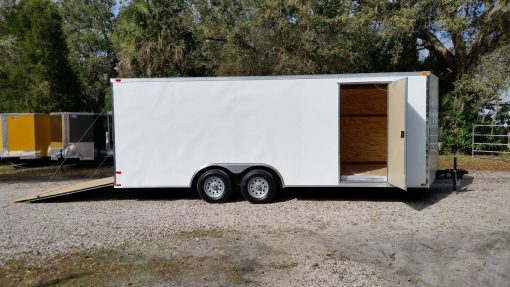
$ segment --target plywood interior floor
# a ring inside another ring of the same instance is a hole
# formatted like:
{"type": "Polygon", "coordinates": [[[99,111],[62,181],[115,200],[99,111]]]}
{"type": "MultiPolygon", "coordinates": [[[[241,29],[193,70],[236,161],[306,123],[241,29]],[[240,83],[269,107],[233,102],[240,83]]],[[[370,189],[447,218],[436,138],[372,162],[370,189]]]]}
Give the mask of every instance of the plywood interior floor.
{"type": "Polygon", "coordinates": [[[379,176],[387,176],[387,164],[383,163],[379,164],[380,163],[343,163],[341,166],[341,175],[344,176],[350,175],[379,176]]]}

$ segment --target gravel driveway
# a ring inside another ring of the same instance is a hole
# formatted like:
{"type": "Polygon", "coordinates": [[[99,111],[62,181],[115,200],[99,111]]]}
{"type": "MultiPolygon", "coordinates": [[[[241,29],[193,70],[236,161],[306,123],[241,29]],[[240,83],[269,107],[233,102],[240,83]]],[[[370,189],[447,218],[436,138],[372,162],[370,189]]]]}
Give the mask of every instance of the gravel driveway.
{"type": "Polygon", "coordinates": [[[206,204],[191,190],[133,190],[125,191],[106,189],[69,196],[63,199],[36,203],[12,203],[17,198],[78,181],[83,179],[65,179],[52,183],[26,175],[21,179],[0,179],[0,286],[75,285],[129,285],[176,286],[187,285],[228,286],[235,285],[258,286],[393,286],[398,283],[405,286],[507,286],[510,281],[510,173],[496,172],[475,172],[466,177],[463,192],[449,193],[449,182],[440,183],[432,190],[414,197],[393,190],[288,189],[280,195],[274,204],[253,205],[246,202],[238,195],[227,204],[206,204]]]}

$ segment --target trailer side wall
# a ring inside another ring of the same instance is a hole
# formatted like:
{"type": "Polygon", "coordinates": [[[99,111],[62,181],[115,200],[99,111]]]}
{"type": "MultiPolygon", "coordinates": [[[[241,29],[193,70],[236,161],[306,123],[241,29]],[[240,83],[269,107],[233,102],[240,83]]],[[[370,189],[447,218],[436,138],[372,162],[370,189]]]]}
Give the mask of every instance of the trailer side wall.
{"type": "Polygon", "coordinates": [[[428,75],[419,73],[405,74],[394,74],[342,75],[310,78],[278,77],[274,79],[206,79],[132,79],[113,81],[116,170],[120,172],[116,176],[117,187],[189,187],[193,176],[203,166],[214,163],[261,163],[273,166],[282,175],[285,186],[338,186],[340,181],[339,146],[339,84],[391,82],[404,78],[408,78],[406,124],[406,178],[408,187],[424,187],[431,171],[427,169],[427,127],[427,89],[428,75]]]}
{"type": "Polygon", "coordinates": [[[19,115],[13,114],[7,116],[7,132],[8,146],[9,152],[14,152],[17,154],[21,155],[27,152],[31,152],[35,151],[35,115],[19,115]]]}
{"type": "Polygon", "coordinates": [[[337,79],[254,80],[244,81],[139,82],[114,83],[114,110],[116,169],[122,173],[116,176],[116,183],[124,187],[188,187],[194,173],[205,165],[213,163],[262,163],[270,165],[279,171],[287,185],[335,185],[339,183],[338,148],[338,88],[337,79]]]}

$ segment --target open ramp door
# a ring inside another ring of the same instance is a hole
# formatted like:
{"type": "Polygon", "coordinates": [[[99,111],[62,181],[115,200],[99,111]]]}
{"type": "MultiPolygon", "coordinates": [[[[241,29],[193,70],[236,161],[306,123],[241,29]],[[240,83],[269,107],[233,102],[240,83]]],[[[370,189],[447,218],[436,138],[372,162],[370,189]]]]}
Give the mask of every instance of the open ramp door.
{"type": "Polygon", "coordinates": [[[406,137],[407,133],[406,128],[406,116],[407,94],[407,79],[402,79],[397,81],[393,82],[388,85],[388,183],[403,190],[407,190],[406,179],[406,137]]]}
{"type": "Polygon", "coordinates": [[[81,192],[92,190],[109,186],[113,186],[114,181],[114,177],[107,177],[107,178],[92,180],[71,185],[33,195],[32,195],[18,199],[14,202],[33,202],[41,200],[63,196],[81,192]]]}

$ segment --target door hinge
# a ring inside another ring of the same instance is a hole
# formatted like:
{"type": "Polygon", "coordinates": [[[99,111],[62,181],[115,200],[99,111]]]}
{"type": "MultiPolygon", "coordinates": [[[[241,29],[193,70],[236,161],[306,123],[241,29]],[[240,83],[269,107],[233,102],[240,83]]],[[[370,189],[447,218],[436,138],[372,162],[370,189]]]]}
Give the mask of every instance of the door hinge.
{"type": "Polygon", "coordinates": [[[403,131],[400,132],[400,137],[403,138],[405,137],[405,132],[403,131]]]}

